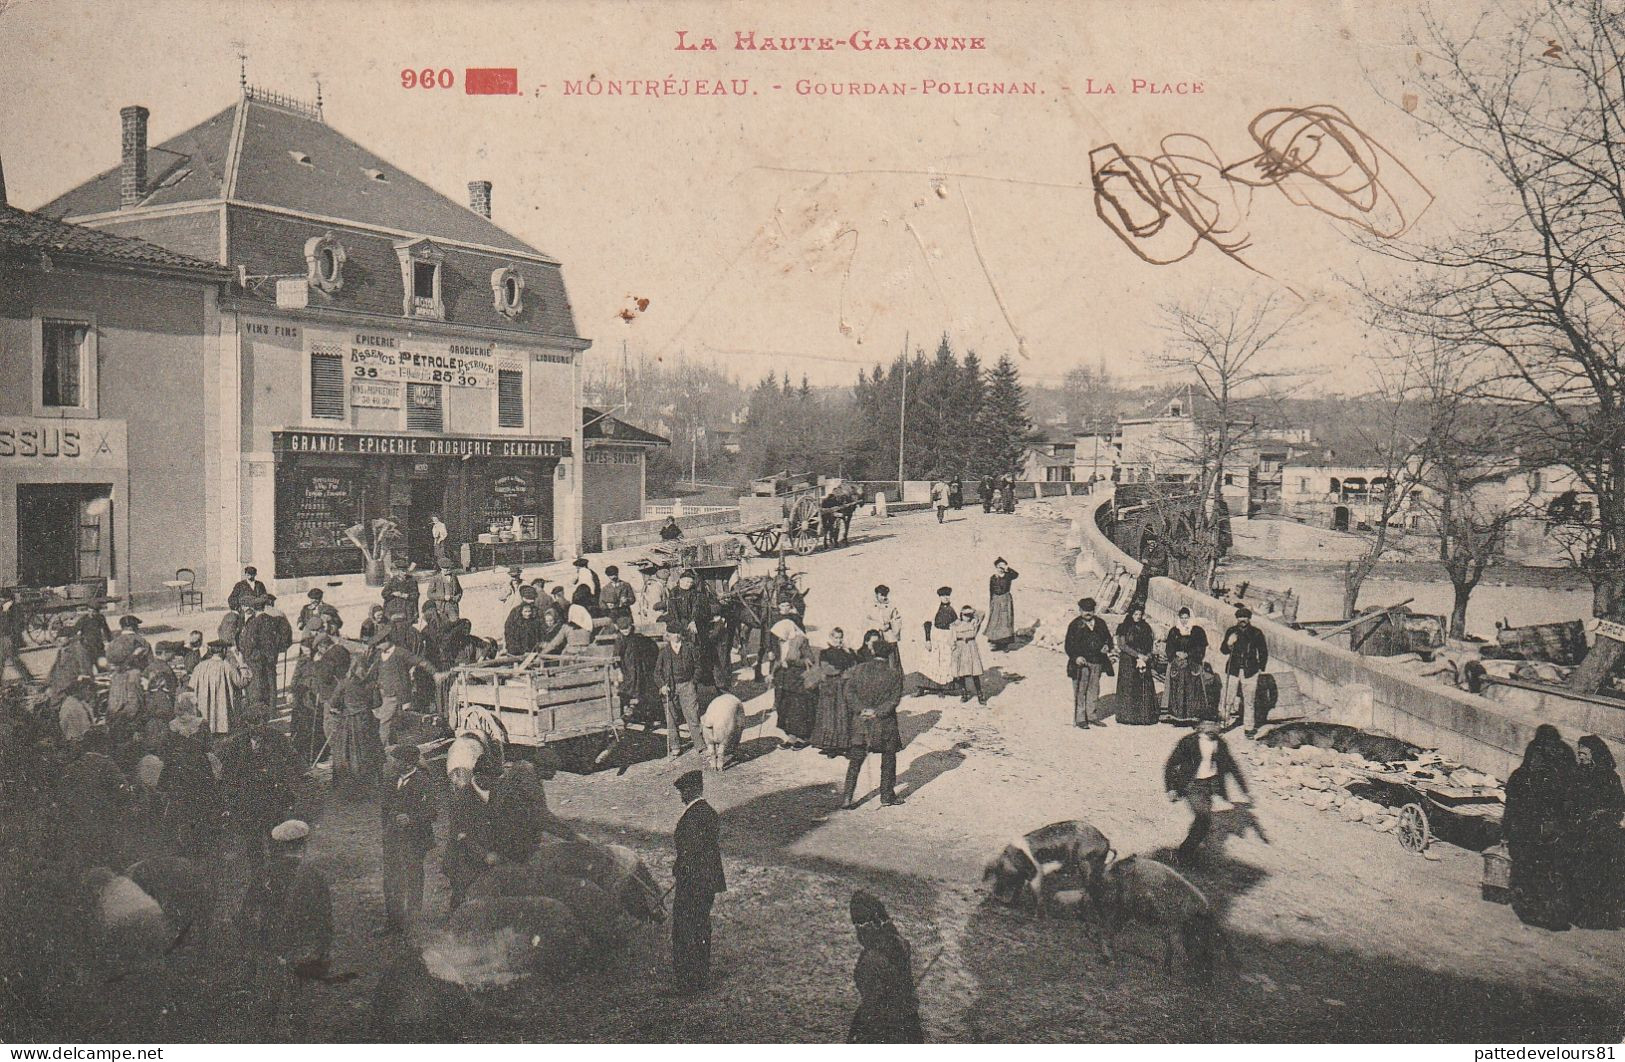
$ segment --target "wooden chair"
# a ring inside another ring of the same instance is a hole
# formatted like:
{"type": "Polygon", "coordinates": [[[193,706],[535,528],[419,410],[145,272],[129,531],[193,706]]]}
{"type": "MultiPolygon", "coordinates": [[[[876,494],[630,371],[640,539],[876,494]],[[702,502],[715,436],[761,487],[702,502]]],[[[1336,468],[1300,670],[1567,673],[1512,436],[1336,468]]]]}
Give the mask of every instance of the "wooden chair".
{"type": "Polygon", "coordinates": [[[184,612],[189,608],[200,611],[203,609],[203,594],[195,585],[195,571],[189,568],[176,569],[175,579],[166,584],[177,590],[179,601],[178,611],[184,612]]]}

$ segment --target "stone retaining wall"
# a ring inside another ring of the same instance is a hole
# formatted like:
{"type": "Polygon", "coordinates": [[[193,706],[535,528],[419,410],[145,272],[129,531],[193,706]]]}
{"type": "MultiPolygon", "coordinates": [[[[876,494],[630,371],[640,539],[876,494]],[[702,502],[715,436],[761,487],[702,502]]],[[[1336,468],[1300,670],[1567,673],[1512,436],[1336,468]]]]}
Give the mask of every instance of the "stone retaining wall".
{"type": "MultiPolygon", "coordinates": [[[[659,531],[666,521],[662,518],[604,524],[602,530],[605,551],[650,544],[660,541],[659,531]]],[[[721,508],[714,511],[696,514],[687,513],[676,518],[678,526],[683,529],[687,537],[699,537],[737,529],[740,525],[740,511],[736,508],[721,508]]]]}
{"type": "MultiPolygon", "coordinates": [[[[1596,733],[1608,741],[1620,763],[1625,763],[1625,712],[1584,702],[1547,697],[1537,703],[1494,700],[1416,677],[1378,658],[1366,657],[1255,615],[1254,622],[1269,640],[1270,670],[1295,672],[1308,711],[1326,720],[1382,731],[1503,779],[1521,762],[1524,749],[1539,723],[1553,723],[1571,743],[1583,734],[1596,733]]],[[[1233,607],[1168,578],[1151,580],[1148,618],[1159,631],[1166,630],[1180,607],[1189,607],[1195,620],[1209,631],[1211,664],[1222,673],[1223,660],[1216,652],[1221,635],[1233,621],[1233,607]]],[[[1141,565],[1117,548],[1101,529],[1098,518],[1110,498],[1089,502],[1073,523],[1071,538],[1079,547],[1077,572],[1098,577],[1119,564],[1137,575],[1141,565]]]]}

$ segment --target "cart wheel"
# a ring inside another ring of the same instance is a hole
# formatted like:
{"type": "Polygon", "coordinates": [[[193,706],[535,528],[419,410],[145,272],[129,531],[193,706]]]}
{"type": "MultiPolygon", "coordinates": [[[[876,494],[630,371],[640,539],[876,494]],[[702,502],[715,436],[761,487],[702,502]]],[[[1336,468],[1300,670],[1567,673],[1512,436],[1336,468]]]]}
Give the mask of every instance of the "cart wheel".
{"type": "Polygon", "coordinates": [[[753,536],[752,543],[760,556],[771,556],[777,548],[779,540],[779,534],[776,530],[753,536]]]}
{"type": "Polygon", "coordinates": [[[793,542],[794,551],[800,555],[809,555],[815,551],[819,540],[818,533],[810,531],[803,531],[796,535],[793,542]]]}
{"type": "Polygon", "coordinates": [[[54,641],[50,615],[44,614],[29,614],[24,629],[25,636],[28,641],[37,646],[50,646],[54,641]]]}
{"type": "Polygon", "coordinates": [[[1408,851],[1415,853],[1425,852],[1430,842],[1431,836],[1426,811],[1420,804],[1410,803],[1401,808],[1396,829],[1397,836],[1402,847],[1408,851]]]}

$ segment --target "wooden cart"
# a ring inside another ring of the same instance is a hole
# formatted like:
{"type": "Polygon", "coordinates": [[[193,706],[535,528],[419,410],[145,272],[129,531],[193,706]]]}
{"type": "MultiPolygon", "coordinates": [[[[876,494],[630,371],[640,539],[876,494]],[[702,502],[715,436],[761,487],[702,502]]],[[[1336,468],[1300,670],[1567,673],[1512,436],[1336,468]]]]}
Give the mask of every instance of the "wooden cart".
{"type": "Polygon", "coordinates": [[[1398,822],[1394,830],[1402,848],[1415,853],[1424,853],[1436,836],[1436,822],[1447,819],[1454,827],[1498,833],[1504,807],[1504,794],[1498,786],[1453,786],[1418,773],[1373,768],[1356,771],[1381,803],[1398,809],[1398,822]]]}
{"type": "Polygon", "coordinates": [[[530,655],[523,658],[505,658],[456,668],[448,701],[448,724],[455,730],[465,709],[479,708],[493,713],[503,726],[510,749],[556,747],[565,762],[589,770],[603,760],[605,751],[621,740],[623,729],[616,692],[618,678],[614,658],[600,653],[583,652],[557,656],[530,655]]]}

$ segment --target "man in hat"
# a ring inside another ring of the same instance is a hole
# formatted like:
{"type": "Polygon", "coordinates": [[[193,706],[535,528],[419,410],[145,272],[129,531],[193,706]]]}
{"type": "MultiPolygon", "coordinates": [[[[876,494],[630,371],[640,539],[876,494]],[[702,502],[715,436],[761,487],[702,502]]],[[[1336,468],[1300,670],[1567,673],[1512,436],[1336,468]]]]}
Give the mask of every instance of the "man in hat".
{"type": "Polygon", "coordinates": [[[847,1036],[847,1043],[923,1043],[924,1039],[911,965],[911,950],[894,925],[884,904],[862,889],[853,892],[849,902],[849,913],[862,949],[854,971],[854,981],[861,999],[847,1036]]]}
{"type": "Polygon", "coordinates": [[[389,747],[388,756],[394,771],[385,783],[381,809],[383,864],[383,888],[387,920],[380,935],[404,932],[413,926],[421,909],[424,886],[424,859],[434,845],[433,826],[437,813],[434,789],[421,765],[421,753],[416,745],[403,743],[389,747]]]}
{"type": "Polygon", "coordinates": [[[856,807],[856,789],[867,755],[872,752],[880,755],[880,792],[882,806],[897,806],[904,802],[895,792],[897,754],[901,747],[900,732],[896,715],[903,693],[903,675],[887,661],[872,658],[849,668],[840,678],[849,716],[848,762],[841,806],[845,811],[856,807]]]}
{"type": "Polygon", "coordinates": [[[703,773],[697,769],[684,772],[673,782],[685,806],[675,828],[674,899],[672,913],[672,952],[674,991],[684,996],[701,992],[709,980],[711,933],[710,915],[716,893],[727,890],[720,851],[718,814],[703,797],[703,773]]]}
{"type": "Polygon", "coordinates": [[[665,644],[661,648],[656,664],[656,678],[663,693],[667,730],[668,758],[675,758],[681,754],[679,722],[687,720],[690,742],[697,742],[700,734],[700,713],[697,687],[702,669],[701,650],[675,618],[667,621],[665,644]]]}
{"type": "Polygon", "coordinates": [[[515,565],[508,568],[508,582],[499,596],[499,601],[505,603],[520,593],[525,584],[523,578],[522,567],[515,565]]]}
{"type": "Polygon", "coordinates": [[[448,624],[455,623],[460,617],[460,602],[463,595],[463,589],[449,558],[440,558],[438,565],[438,570],[428,581],[427,600],[437,605],[442,620],[448,624]]]}
{"type": "Polygon", "coordinates": [[[621,579],[618,565],[608,565],[605,570],[606,582],[603,587],[600,599],[601,606],[606,616],[612,620],[623,614],[630,616],[636,601],[636,593],[630,585],[621,579]]]}
{"type": "Polygon", "coordinates": [[[291,742],[268,724],[261,723],[231,738],[220,746],[221,780],[228,823],[240,837],[250,867],[257,867],[263,858],[271,829],[285,818],[293,805],[303,765],[298,763],[291,742]]]}
{"type": "Polygon", "coordinates": [[[1252,611],[1244,605],[1235,611],[1235,623],[1228,628],[1220,644],[1220,651],[1226,658],[1223,689],[1221,697],[1221,715],[1227,726],[1245,725],[1244,734],[1249,737],[1255,736],[1258,726],[1255,701],[1257,676],[1268,667],[1268,647],[1262,631],[1251,624],[1252,611]]]}
{"type": "Polygon", "coordinates": [[[249,614],[239,635],[238,646],[252,676],[247,695],[247,704],[265,719],[275,714],[278,682],[278,666],[281,656],[292,646],[293,634],[286,617],[274,608],[275,595],[267,594],[244,602],[249,614]]]}
{"type": "MultiPolygon", "coordinates": [[[[590,566],[586,557],[577,557],[573,563],[576,570],[574,584],[575,588],[587,587],[591,600],[589,607],[596,607],[600,599],[601,591],[601,582],[598,575],[590,566]]],[[[577,589],[571,589],[571,598],[574,603],[577,596],[577,589]]]]}
{"type": "Polygon", "coordinates": [[[1085,729],[1105,721],[1094,717],[1100,698],[1101,676],[1113,674],[1112,657],[1116,648],[1108,626],[1096,612],[1096,600],[1087,596],[1078,601],[1079,614],[1070,622],[1065,638],[1066,670],[1074,690],[1074,725],[1085,729]]]}
{"type": "Polygon", "coordinates": [[[112,635],[103,612],[103,606],[100,601],[92,600],[87,603],[86,612],[80,617],[75,626],[92,662],[98,666],[105,653],[107,644],[112,635]]]}
{"type": "Polygon", "coordinates": [[[241,611],[246,600],[262,597],[267,593],[265,585],[257,577],[257,569],[253,566],[246,566],[243,570],[243,577],[234,586],[227,599],[228,610],[241,611]]]}
{"type": "Polygon", "coordinates": [[[699,584],[693,571],[685,568],[679,575],[678,586],[669,593],[666,615],[668,622],[676,622],[682,629],[686,637],[694,642],[699,663],[698,682],[705,685],[714,685],[712,673],[715,658],[712,643],[712,620],[716,612],[709,592],[699,584]]]}
{"type": "Polygon", "coordinates": [[[308,631],[317,626],[327,629],[336,629],[342,625],[342,620],[336,608],[324,601],[324,591],[320,588],[313,588],[308,591],[306,604],[302,607],[298,617],[297,625],[300,631],[308,631]]]}
{"type": "Polygon", "coordinates": [[[616,655],[621,675],[620,690],[623,716],[648,728],[658,725],[663,718],[661,685],[656,669],[662,648],[655,641],[637,630],[630,614],[622,613],[615,618],[616,634],[616,655]]]}
{"type": "Polygon", "coordinates": [[[1202,720],[1194,733],[1184,735],[1176,743],[1165,765],[1164,776],[1165,787],[1170,802],[1187,801],[1194,818],[1185,838],[1176,851],[1176,862],[1187,865],[1195,860],[1211,826],[1213,797],[1225,796],[1225,778],[1233,779],[1244,800],[1248,795],[1246,783],[1220,734],[1220,724],[1211,720],[1202,720]]]}
{"type": "Polygon", "coordinates": [[[420,655],[400,644],[395,631],[388,631],[375,636],[377,686],[381,703],[377,711],[380,743],[387,750],[406,726],[406,712],[413,710],[416,688],[413,677],[415,672],[422,671],[433,677],[432,666],[420,655]]]}
{"type": "Polygon", "coordinates": [[[388,615],[392,605],[398,601],[405,610],[407,623],[411,624],[417,622],[419,607],[420,591],[418,583],[411,566],[403,567],[397,559],[394,563],[394,571],[386,582],[381,596],[388,615]]]}
{"type": "Polygon", "coordinates": [[[177,654],[175,659],[177,664],[188,677],[202,659],[207,647],[201,630],[192,630],[188,634],[184,644],[177,654]]]}
{"type": "Polygon", "coordinates": [[[667,583],[669,568],[646,559],[638,562],[638,568],[643,577],[643,586],[640,598],[640,621],[646,623],[663,622],[669,603],[669,589],[667,583]]]}
{"type": "Polygon", "coordinates": [[[340,979],[329,974],[330,953],[334,935],[331,887],[323,871],[301,860],[311,829],[303,820],[289,819],[271,829],[272,855],[250,880],[238,918],[238,926],[254,955],[259,994],[273,1022],[285,1004],[298,1010],[297,988],[302,981],[333,982],[340,979]]]}
{"type": "Polygon", "coordinates": [[[234,648],[225,640],[215,639],[207,644],[208,654],[190,674],[187,689],[194,695],[197,707],[210,732],[217,735],[225,734],[242,721],[239,703],[244,689],[249,685],[251,673],[234,648]]]}

